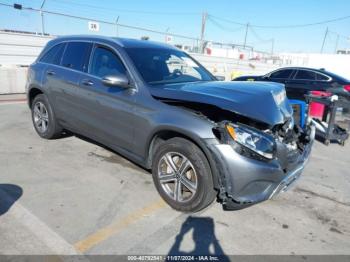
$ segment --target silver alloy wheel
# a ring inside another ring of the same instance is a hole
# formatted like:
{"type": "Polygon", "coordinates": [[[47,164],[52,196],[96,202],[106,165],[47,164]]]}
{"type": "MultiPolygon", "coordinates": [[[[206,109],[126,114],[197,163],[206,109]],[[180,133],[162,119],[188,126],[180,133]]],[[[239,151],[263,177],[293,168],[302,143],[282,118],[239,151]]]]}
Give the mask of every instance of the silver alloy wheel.
{"type": "Polygon", "coordinates": [[[49,123],[49,119],[48,112],[45,106],[42,102],[38,101],[34,106],[34,110],[33,113],[34,123],[37,129],[40,133],[44,133],[47,131],[49,123]]]}
{"type": "Polygon", "coordinates": [[[195,169],[190,161],[186,157],[179,153],[175,152],[168,152],[161,158],[158,164],[158,178],[161,185],[164,191],[169,197],[178,202],[186,202],[192,199],[195,194],[197,190],[198,184],[198,178],[195,169]]]}

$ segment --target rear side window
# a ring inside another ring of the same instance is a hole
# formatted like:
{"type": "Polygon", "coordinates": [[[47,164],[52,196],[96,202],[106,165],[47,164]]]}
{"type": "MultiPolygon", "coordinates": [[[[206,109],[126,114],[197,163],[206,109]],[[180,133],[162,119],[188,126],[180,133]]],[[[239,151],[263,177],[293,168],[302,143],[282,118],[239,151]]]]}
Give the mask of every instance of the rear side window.
{"type": "Polygon", "coordinates": [[[288,69],[284,70],[280,70],[275,72],[270,75],[270,78],[279,79],[288,79],[291,75],[293,71],[292,69],[288,69]]]}
{"type": "Polygon", "coordinates": [[[322,74],[316,74],[316,79],[320,81],[328,81],[330,78],[322,74]]]}
{"type": "Polygon", "coordinates": [[[85,71],[87,63],[90,50],[92,45],[91,43],[79,42],[72,42],[68,43],[63,57],[62,64],[65,67],[71,68],[72,69],[81,71],[85,71]]]}
{"type": "Polygon", "coordinates": [[[296,75],[295,78],[297,80],[315,80],[316,78],[316,73],[312,71],[306,70],[299,70],[296,75]]]}
{"type": "Polygon", "coordinates": [[[117,55],[112,51],[106,48],[98,46],[94,51],[91,59],[91,63],[89,73],[98,77],[102,78],[108,75],[125,74],[126,70],[123,64],[117,55]]]}
{"type": "Polygon", "coordinates": [[[52,64],[59,65],[64,51],[65,46],[64,42],[53,47],[47,52],[44,55],[40,60],[40,62],[42,62],[52,64]]]}

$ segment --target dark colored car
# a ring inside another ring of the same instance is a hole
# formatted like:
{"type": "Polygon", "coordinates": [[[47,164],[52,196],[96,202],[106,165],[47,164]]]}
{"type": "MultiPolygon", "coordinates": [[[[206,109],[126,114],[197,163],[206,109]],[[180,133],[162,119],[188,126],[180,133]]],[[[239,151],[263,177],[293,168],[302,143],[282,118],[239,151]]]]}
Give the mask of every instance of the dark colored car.
{"type": "Polygon", "coordinates": [[[155,186],[166,202],[175,209],[186,212],[193,212],[203,209],[216,199],[222,203],[226,209],[239,209],[268,199],[285,189],[299,177],[309,156],[314,137],[314,126],[307,126],[304,130],[294,125],[291,107],[286,97],[283,85],[275,83],[249,83],[219,82],[206,69],[184,52],[174,47],[155,42],[92,36],[59,37],[49,42],[36,61],[29,68],[27,85],[28,101],[35,129],[40,136],[47,139],[58,138],[64,129],[82,135],[103,144],[147,169],[152,171],[155,186]]]}
{"type": "Polygon", "coordinates": [[[272,72],[262,76],[241,76],[234,79],[234,81],[265,81],[276,82],[284,84],[287,94],[287,98],[294,99],[305,100],[305,94],[307,94],[311,91],[325,91],[344,96],[350,97],[350,80],[344,78],[340,76],[330,72],[323,69],[316,69],[300,67],[288,67],[284,68],[278,69],[272,72]]]}

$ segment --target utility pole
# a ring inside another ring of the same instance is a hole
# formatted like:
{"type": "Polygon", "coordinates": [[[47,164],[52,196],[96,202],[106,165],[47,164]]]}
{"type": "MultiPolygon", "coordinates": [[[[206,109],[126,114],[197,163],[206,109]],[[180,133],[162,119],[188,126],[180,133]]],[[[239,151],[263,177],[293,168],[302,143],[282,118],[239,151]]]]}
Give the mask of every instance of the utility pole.
{"type": "Polygon", "coordinates": [[[120,17],[118,16],[115,23],[116,23],[116,37],[118,37],[118,22],[120,17]]]}
{"type": "Polygon", "coordinates": [[[202,54],[204,51],[204,39],[206,23],[208,14],[206,13],[208,12],[203,12],[202,15],[202,23],[201,28],[200,45],[200,50],[202,54]]]}
{"type": "Polygon", "coordinates": [[[323,41],[321,49],[321,53],[323,53],[325,42],[328,35],[328,31],[329,33],[328,28],[327,26],[326,30],[323,41]]]}
{"type": "Polygon", "coordinates": [[[246,28],[245,36],[244,40],[244,44],[243,45],[245,49],[246,47],[247,39],[249,27],[249,23],[247,23],[246,28]]]}
{"type": "Polygon", "coordinates": [[[275,41],[273,37],[271,40],[271,56],[273,56],[274,52],[274,47],[275,41]]]}
{"type": "Polygon", "coordinates": [[[335,47],[335,54],[337,54],[338,45],[339,41],[339,34],[337,34],[336,42],[335,47]]]}
{"type": "Polygon", "coordinates": [[[43,0],[43,1],[40,7],[41,24],[41,26],[42,35],[46,34],[45,33],[44,21],[44,17],[43,8],[46,1],[47,0],[43,0]]]}
{"type": "Polygon", "coordinates": [[[165,42],[168,43],[172,42],[172,37],[169,36],[168,33],[170,29],[170,27],[167,27],[165,31],[165,42]]]}

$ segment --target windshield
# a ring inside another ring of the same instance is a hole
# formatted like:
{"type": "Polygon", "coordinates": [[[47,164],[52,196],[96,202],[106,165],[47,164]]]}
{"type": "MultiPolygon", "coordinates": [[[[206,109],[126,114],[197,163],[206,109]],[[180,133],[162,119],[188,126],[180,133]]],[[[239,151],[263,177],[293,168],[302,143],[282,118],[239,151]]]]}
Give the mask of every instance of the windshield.
{"type": "Polygon", "coordinates": [[[164,84],[201,81],[210,81],[214,79],[211,74],[189,56],[185,53],[179,50],[155,48],[127,48],[126,50],[128,54],[133,61],[136,67],[145,81],[146,82],[151,85],[164,84]]]}

